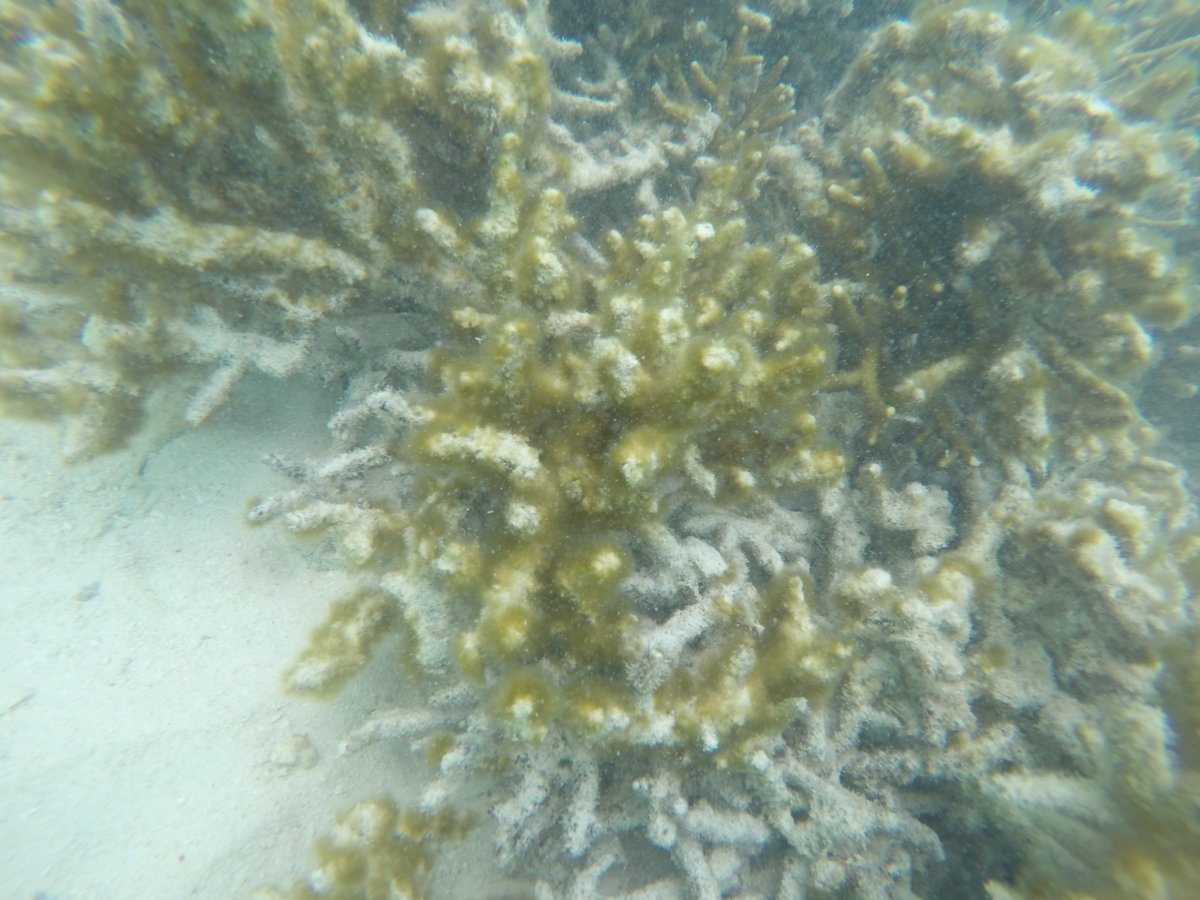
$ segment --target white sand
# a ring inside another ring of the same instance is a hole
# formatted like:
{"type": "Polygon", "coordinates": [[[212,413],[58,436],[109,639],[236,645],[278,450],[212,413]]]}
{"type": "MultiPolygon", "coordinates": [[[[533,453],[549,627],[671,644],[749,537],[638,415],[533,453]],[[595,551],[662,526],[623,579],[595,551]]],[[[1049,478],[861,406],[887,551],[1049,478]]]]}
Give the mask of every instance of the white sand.
{"type": "Polygon", "coordinates": [[[311,843],[354,801],[387,792],[408,803],[418,768],[401,747],[377,747],[339,758],[336,744],[371,709],[389,703],[395,650],[378,655],[371,669],[332,702],[320,703],[284,696],[279,677],[350,581],[338,570],[319,571],[312,549],[273,525],[252,529],[241,521],[251,497],[287,486],[259,460],[267,451],[320,452],[326,411],[297,398],[287,410],[267,402],[276,386],[263,382],[201,429],[155,439],[93,462],[65,467],[57,461],[58,436],[54,427],[0,423],[0,863],[0,898],[234,898],[266,882],[285,886],[312,868],[311,843]]]}

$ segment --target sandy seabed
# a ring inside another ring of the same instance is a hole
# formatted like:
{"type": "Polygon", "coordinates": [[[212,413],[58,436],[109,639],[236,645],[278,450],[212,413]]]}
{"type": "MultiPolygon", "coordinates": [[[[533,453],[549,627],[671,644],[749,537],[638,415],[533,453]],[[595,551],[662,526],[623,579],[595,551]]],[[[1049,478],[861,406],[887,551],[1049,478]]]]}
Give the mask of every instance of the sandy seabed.
{"type": "MultiPolygon", "coordinates": [[[[250,499],[289,486],[261,461],[267,452],[320,453],[326,412],[293,391],[281,405],[277,385],[260,381],[203,428],[149,437],[113,455],[67,467],[59,461],[59,434],[51,427],[2,421],[0,433],[0,899],[241,898],[262,884],[286,886],[312,868],[311,844],[355,801],[388,793],[404,804],[420,786],[421,765],[401,747],[379,746],[339,757],[338,742],[372,710],[396,702],[394,647],[377,654],[372,666],[331,703],[285,696],[279,679],[333,601],[348,590],[350,578],[336,567],[322,567],[320,547],[299,541],[278,527],[252,528],[243,523],[250,499]]],[[[460,886],[488,874],[476,840],[453,854],[443,875],[460,886]]]]}

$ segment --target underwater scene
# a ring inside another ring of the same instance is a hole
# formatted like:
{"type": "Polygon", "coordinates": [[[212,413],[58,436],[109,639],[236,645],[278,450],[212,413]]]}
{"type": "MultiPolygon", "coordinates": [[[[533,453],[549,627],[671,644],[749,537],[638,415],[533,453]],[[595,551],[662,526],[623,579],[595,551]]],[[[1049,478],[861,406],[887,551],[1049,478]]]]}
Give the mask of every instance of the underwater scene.
{"type": "Polygon", "coordinates": [[[19,900],[430,898],[434,900],[833,900],[1168,900],[1200,897],[1200,119],[1200,5],[1193,0],[431,0],[0,0],[0,898],[19,900]]]}

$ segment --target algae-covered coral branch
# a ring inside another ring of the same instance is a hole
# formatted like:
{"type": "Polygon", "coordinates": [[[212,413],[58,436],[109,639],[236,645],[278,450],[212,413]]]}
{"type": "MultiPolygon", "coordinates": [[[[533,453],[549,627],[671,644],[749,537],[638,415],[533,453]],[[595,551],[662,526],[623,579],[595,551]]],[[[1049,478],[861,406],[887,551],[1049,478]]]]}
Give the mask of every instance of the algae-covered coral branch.
{"type": "Polygon", "coordinates": [[[449,306],[447,339],[430,357],[418,413],[398,422],[384,409],[367,409],[392,457],[406,459],[413,479],[408,496],[381,497],[388,514],[370,526],[377,559],[406,558],[405,569],[387,571],[385,582],[417,620],[422,618],[402,573],[433,573],[453,612],[442,617],[454,640],[418,625],[416,654],[429,662],[452,645],[462,673],[486,681],[514,717],[545,709],[574,709],[581,727],[630,741],[647,728],[665,740],[682,720],[713,739],[753,717],[773,719],[770,702],[720,701],[759,644],[772,645],[770,673],[754,668],[750,694],[787,681],[821,683],[830,677],[844,648],[836,637],[824,641],[810,629],[799,572],[777,572],[779,600],[760,601],[757,590],[712,585],[689,610],[695,639],[708,635],[707,689],[676,712],[666,708],[676,693],[694,694],[703,680],[676,672],[690,687],[668,681],[669,659],[648,669],[644,657],[659,630],[654,613],[630,607],[620,588],[647,536],[689,501],[737,504],[760,484],[795,490],[836,480],[844,461],[816,432],[813,395],[831,365],[833,349],[812,248],[790,233],[757,242],[736,210],[755,193],[768,135],[788,120],[791,94],[768,84],[749,98],[766,125],[718,128],[712,139],[718,151],[698,174],[692,203],[643,214],[630,233],[603,235],[604,268],[581,270],[568,239],[579,233],[561,192],[516,165],[527,140],[510,133],[498,143],[495,176],[482,217],[465,229],[432,209],[419,209],[415,218],[442,250],[434,277],[442,285],[472,285],[471,305],[449,306]],[[767,616],[801,622],[793,642],[759,620],[767,616]],[[737,636],[744,627],[761,633],[758,642],[737,636]],[[777,614],[755,608],[763,602],[783,606],[777,614]],[[569,681],[573,698],[558,696],[569,681]]]}
{"type": "Polygon", "coordinates": [[[328,459],[274,461],[298,486],[255,504],[250,518],[334,535],[360,580],[286,677],[292,690],[325,694],[359,671],[385,630],[398,630],[418,703],[375,715],[345,745],[404,739],[425,749],[436,772],[417,804],[427,818],[476,801],[478,780],[498,791],[491,824],[499,861],[553,894],[964,896],[1044,887],[1056,878],[1032,847],[1041,833],[1081,858],[1057,875],[1068,889],[1095,859],[1080,848],[1113,830],[1123,804],[1150,811],[1174,782],[1158,674],[1167,636],[1190,621],[1200,549],[1188,491],[1138,406],[1164,334],[1193,316],[1196,286],[1181,254],[1195,144],[1183,129],[1195,74],[1142,18],[1101,22],[1071,7],[1034,29],[1014,10],[929,2],[857,39],[855,18],[794,3],[700,7],[675,17],[636,3],[627,17],[536,2],[372,3],[368,2],[4,4],[0,170],[8,277],[1,300],[4,399],[12,407],[76,421],[72,453],[112,444],[131,430],[163,376],[189,392],[179,415],[198,424],[254,369],[282,378],[310,369],[336,394],[328,459]],[[831,31],[860,50],[823,78],[795,60],[833,57],[808,43],[831,31]],[[1139,781],[1128,758],[1144,752],[1159,768],[1139,781]]]}
{"type": "MultiPolygon", "coordinates": [[[[900,424],[917,419],[950,452],[977,458],[991,446],[1037,465],[1072,453],[1090,434],[1123,432],[1134,418],[1134,378],[1153,358],[1153,329],[1181,323],[1192,312],[1193,277],[1160,235],[1137,227],[1140,208],[1170,198],[1181,182],[1171,150],[1188,151],[1184,136],[1126,119],[1098,93],[1103,71],[1092,62],[1092,47],[1017,29],[1009,19],[960,4],[930,4],[913,18],[881,29],[846,74],[802,146],[777,150],[775,162],[826,257],[827,270],[845,280],[835,312],[845,338],[845,383],[865,391],[876,431],[893,415],[900,424]],[[965,384],[984,399],[982,410],[969,416],[954,387],[965,384]],[[977,429],[963,434],[963,418],[977,429]]],[[[1057,28],[1069,35],[1084,26],[1069,17],[1057,28]]]]}
{"type": "Polygon", "coordinates": [[[283,376],[303,365],[320,324],[332,314],[352,318],[393,310],[430,237],[418,225],[417,209],[471,197],[471,158],[485,158],[508,129],[534,130],[548,90],[539,68],[525,35],[505,31],[505,18],[479,12],[466,20],[431,10],[408,17],[406,48],[372,34],[341,4],[308,4],[278,16],[272,3],[53,4],[10,2],[3,6],[3,173],[6,262],[12,272],[5,297],[4,392],[12,407],[36,413],[68,413],[76,424],[67,451],[74,456],[118,443],[134,428],[153,386],[166,376],[185,375],[193,395],[183,414],[192,423],[207,417],[247,369],[283,376]],[[482,56],[498,61],[510,78],[484,77],[482,56]],[[458,25],[481,32],[475,45],[453,37],[458,25]],[[441,146],[413,139],[434,134],[441,146]]]}

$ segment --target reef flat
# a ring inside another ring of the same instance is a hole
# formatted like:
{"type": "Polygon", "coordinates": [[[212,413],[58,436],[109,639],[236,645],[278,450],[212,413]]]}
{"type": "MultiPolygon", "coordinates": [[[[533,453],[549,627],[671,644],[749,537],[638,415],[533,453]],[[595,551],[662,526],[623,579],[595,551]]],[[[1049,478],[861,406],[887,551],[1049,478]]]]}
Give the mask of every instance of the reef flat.
{"type": "Polygon", "coordinates": [[[430,6],[374,0],[7,1],[0,4],[0,398],[7,413],[59,420],[70,459],[118,447],[140,429],[204,425],[251,373],[321,382],[335,407],[324,457],[269,459],[296,487],[254,500],[248,519],[324,538],[357,582],[285,676],[290,690],[328,697],[361,670],[382,635],[402,635],[396,678],[419,685],[420,704],[382,709],[345,739],[345,765],[368,742],[405,741],[428,755],[431,779],[411,809],[367,799],[344,817],[297,896],[424,896],[442,843],[487,828],[499,862],[539,896],[760,897],[1176,896],[1197,883],[1200,793],[1194,609],[1200,550],[1194,498],[1142,398],[1195,395],[1197,137],[1196,16],[1184,2],[1078,5],[1000,3],[672,5],[463,0],[430,6]]]}

